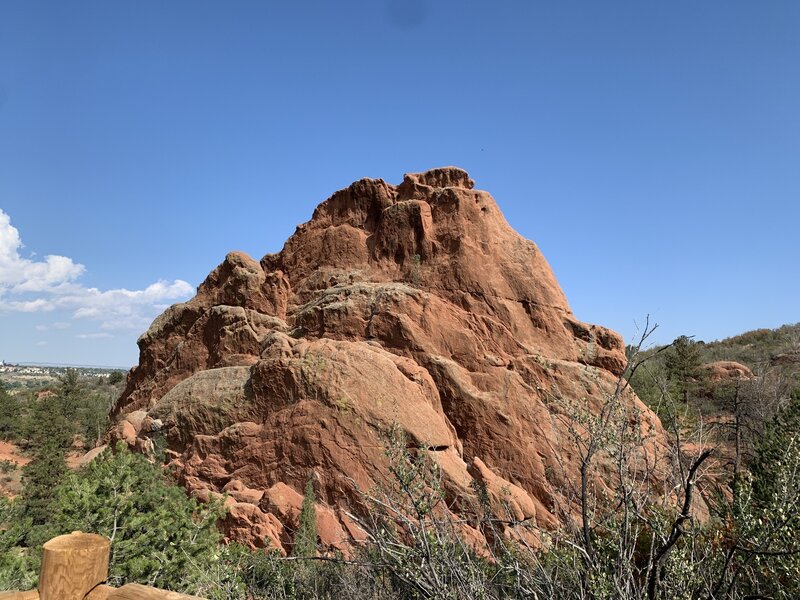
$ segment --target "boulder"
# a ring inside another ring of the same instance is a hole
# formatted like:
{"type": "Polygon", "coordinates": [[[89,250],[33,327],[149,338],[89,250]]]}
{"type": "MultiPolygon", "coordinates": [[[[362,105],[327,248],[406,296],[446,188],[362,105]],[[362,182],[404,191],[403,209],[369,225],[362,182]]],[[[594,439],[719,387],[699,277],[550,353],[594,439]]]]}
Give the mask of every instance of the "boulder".
{"type": "Polygon", "coordinates": [[[702,367],[709,381],[713,383],[723,383],[736,380],[747,379],[752,379],[754,375],[751,369],[745,365],[735,361],[716,361],[709,363],[703,364],[702,367]]]}

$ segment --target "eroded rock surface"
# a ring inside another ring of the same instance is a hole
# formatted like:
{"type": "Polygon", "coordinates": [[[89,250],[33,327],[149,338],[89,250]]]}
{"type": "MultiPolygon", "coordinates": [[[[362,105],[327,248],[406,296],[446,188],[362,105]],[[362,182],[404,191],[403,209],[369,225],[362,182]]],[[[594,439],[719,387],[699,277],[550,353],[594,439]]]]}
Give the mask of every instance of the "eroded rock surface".
{"type": "MultiPolygon", "coordinates": [[[[556,525],[578,478],[579,463],[569,424],[574,411],[595,414],[614,391],[626,364],[623,340],[610,329],[577,321],[539,248],[509,227],[493,198],[456,167],[406,175],[398,187],[373,178],[359,180],[319,205],[310,221],[298,227],[280,252],[256,261],[239,252],[230,253],[199,287],[195,299],[168,308],[139,340],[140,358],[115,409],[118,436],[143,451],[165,443],[169,460],[186,487],[203,499],[228,494],[228,534],[257,546],[272,545],[288,551],[308,477],[314,478],[321,543],[345,550],[360,534],[349,516],[364,508],[362,494],[386,479],[385,432],[395,425],[405,432],[411,446],[429,448],[442,468],[449,505],[453,511],[468,513],[475,504],[473,480],[484,482],[493,509],[548,529],[556,525]]],[[[665,440],[658,419],[627,391],[624,402],[640,422],[654,453],[665,440]]],[[[469,535],[479,540],[481,532],[470,529],[469,535]]]]}

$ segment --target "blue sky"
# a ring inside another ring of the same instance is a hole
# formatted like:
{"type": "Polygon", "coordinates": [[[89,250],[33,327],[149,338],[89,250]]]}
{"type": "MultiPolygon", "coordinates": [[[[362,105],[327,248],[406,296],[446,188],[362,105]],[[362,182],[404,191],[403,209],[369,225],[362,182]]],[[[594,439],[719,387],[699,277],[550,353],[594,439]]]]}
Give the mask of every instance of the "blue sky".
{"type": "Polygon", "coordinates": [[[0,17],[0,359],[128,366],[137,362],[136,338],[163,306],[185,299],[230,249],[243,250],[257,258],[277,250],[320,200],[364,175],[398,183],[403,173],[452,164],[467,168],[479,187],[491,191],[513,228],[540,244],[579,319],[611,326],[630,339],[647,313],[661,325],[654,339],[666,342],[683,333],[709,340],[798,320],[800,179],[800,3],[794,1],[554,2],[488,2],[415,0],[311,2],[131,2],[46,2],[1,0],[0,17]]]}

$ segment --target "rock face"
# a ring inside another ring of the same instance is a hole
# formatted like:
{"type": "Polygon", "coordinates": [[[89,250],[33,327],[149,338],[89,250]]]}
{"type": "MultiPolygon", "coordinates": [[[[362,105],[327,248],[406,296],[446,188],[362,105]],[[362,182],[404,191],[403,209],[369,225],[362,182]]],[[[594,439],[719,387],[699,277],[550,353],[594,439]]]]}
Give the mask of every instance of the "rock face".
{"type": "MultiPolygon", "coordinates": [[[[459,168],[443,168],[406,176],[399,186],[364,178],[319,204],[310,221],[298,227],[280,253],[267,255],[259,263],[240,252],[230,253],[199,287],[195,298],[167,309],[139,339],[140,363],[130,372],[126,389],[112,411],[119,421],[115,435],[146,452],[162,437],[171,463],[184,485],[203,499],[227,492],[228,534],[256,545],[271,544],[288,551],[309,476],[314,477],[320,538],[326,546],[346,549],[360,533],[348,515],[363,509],[361,494],[387,478],[385,432],[396,425],[413,446],[429,448],[442,468],[448,504],[454,512],[468,511],[474,498],[472,480],[484,481],[493,506],[503,504],[516,517],[549,529],[558,523],[557,506],[569,505],[567,492],[578,478],[578,458],[570,437],[569,406],[595,415],[614,389],[626,365],[623,340],[614,331],[577,321],[538,246],[517,234],[507,223],[489,193],[473,189],[473,181],[459,168]]],[[[656,446],[664,439],[659,421],[633,394],[626,394],[627,407],[636,409],[656,446]]]]}

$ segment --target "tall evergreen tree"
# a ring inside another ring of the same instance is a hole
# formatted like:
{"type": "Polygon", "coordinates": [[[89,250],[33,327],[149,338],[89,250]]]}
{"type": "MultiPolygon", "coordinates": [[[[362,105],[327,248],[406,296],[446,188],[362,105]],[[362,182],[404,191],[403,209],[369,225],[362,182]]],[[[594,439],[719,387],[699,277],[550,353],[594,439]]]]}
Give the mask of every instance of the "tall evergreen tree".
{"type": "Polygon", "coordinates": [[[702,373],[700,353],[697,343],[689,337],[682,335],[675,339],[665,358],[665,365],[669,379],[673,384],[684,403],[688,404],[690,394],[697,386],[702,373]]]}
{"type": "Polygon", "coordinates": [[[0,380],[0,439],[5,440],[11,439],[17,436],[20,429],[21,409],[20,404],[17,398],[8,393],[4,383],[0,380]]]}
{"type": "Polygon", "coordinates": [[[65,416],[74,417],[76,409],[80,406],[83,393],[84,393],[84,387],[79,377],[77,370],[69,368],[59,379],[59,385],[58,396],[65,416]]]}
{"type": "Polygon", "coordinates": [[[53,532],[49,526],[53,519],[55,490],[65,477],[67,469],[64,451],[57,443],[50,441],[36,447],[33,459],[23,468],[23,481],[22,499],[23,515],[31,522],[31,528],[26,537],[26,541],[29,546],[38,546],[49,538],[53,532]]]}
{"type": "Polygon", "coordinates": [[[316,501],[313,483],[313,477],[310,476],[306,484],[303,502],[299,519],[299,525],[294,537],[293,544],[292,555],[298,557],[311,557],[316,556],[317,548],[317,533],[316,512],[315,507],[316,501]]]}
{"type": "Polygon", "coordinates": [[[69,447],[72,441],[74,425],[70,417],[70,409],[77,393],[77,374],[71,369],[63,379],[58,393],[54,395],[45,395],[35,400],[28,419],[27,430],[28,443],[32,450],[32,461],[23,468],[23,485],[22,496],[24,516],[31,521],[32,527],[26,541],[33,546],[43,543],[51,532],[48,526],[52,522],[53,516],[55,490],[65,477],[67,470],[64,450],[69,447]]]}

